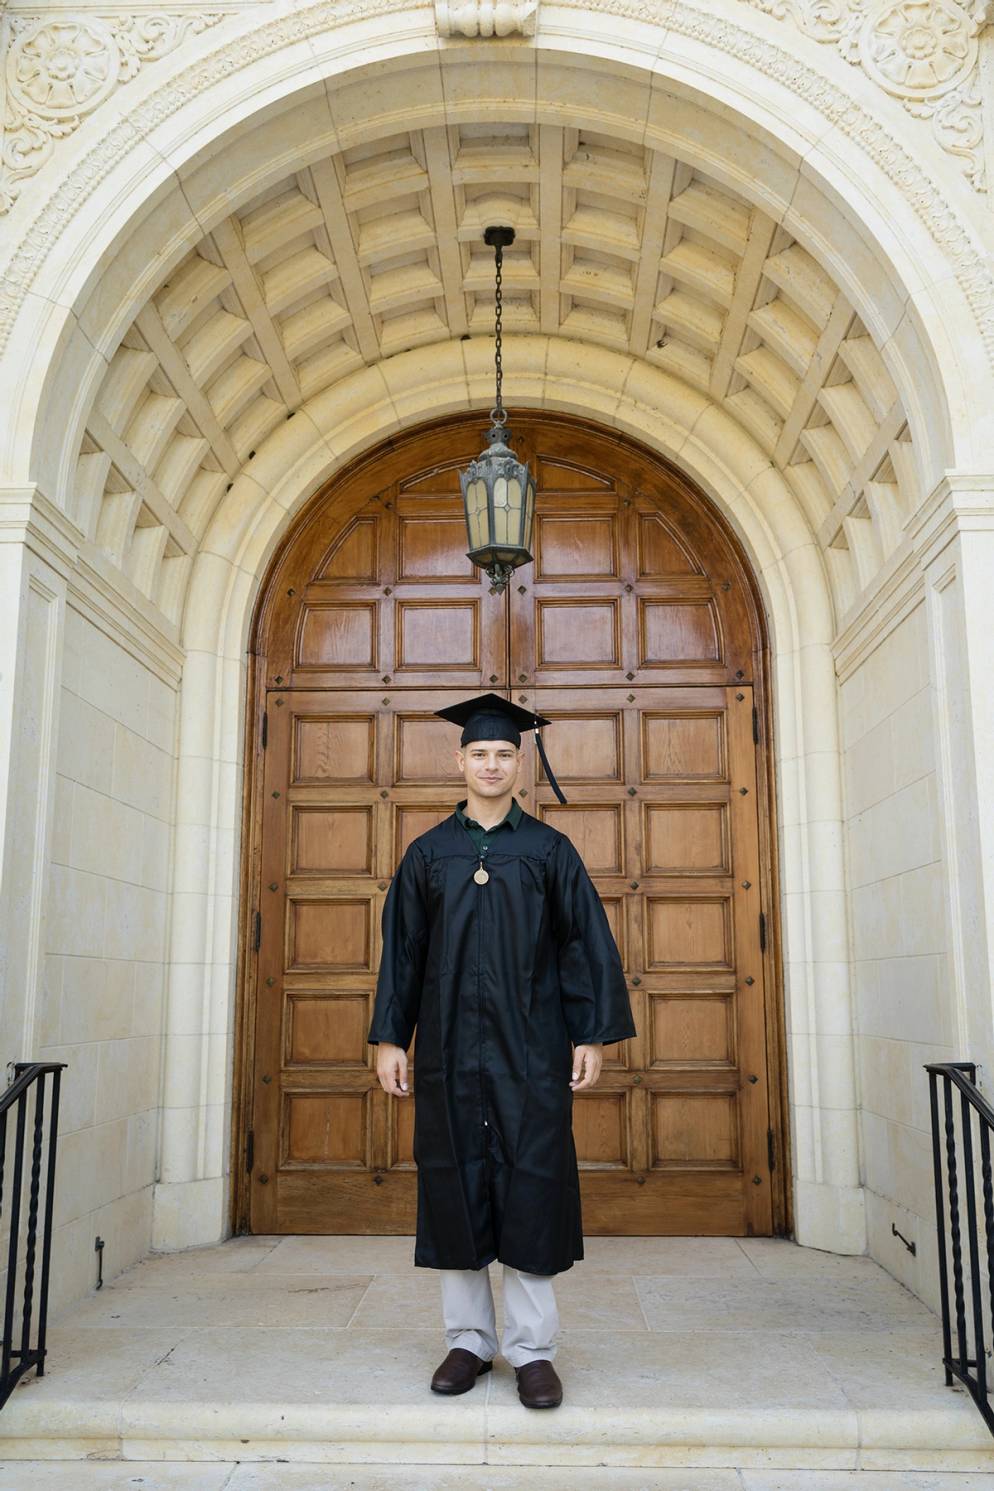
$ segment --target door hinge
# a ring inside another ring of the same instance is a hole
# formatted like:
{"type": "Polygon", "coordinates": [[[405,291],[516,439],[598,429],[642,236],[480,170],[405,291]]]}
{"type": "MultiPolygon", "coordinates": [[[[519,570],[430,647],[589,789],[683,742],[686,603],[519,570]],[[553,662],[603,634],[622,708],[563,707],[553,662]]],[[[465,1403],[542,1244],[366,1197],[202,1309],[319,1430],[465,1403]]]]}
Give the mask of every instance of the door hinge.
{"type": "Polygon", "coordinates": [[[768,1153],[768,1167],[771,1172],[775,1169],[775,1138],[774,1131],[770,1128],[767,1133],[768,1153]]]}
{"type": "Polygon", "coordinates": [[[264,711],[262,718],[261,741],[261,745],[262,749],[266,749],[268,740],[268,711],[264,711]]]}
{"type": "Polygon", "coordinates": [[[256,911],[254,914],[253,949],[257,952],[259,950],[261,942],[261,926],[262,920],[260,911],[256,911]]]}
{"type": "Polygon", "coordinates": [[[250,1129],[247,1134],[246,1143],[246,1172],[251,1173],[254,1167],[254,1130],[250,1129]]]}
{"type": "Polygon", "coordinates": [[[760,950],[765,952],[767,943],[766,934],[766,921],[764,912],[760,911],[759,916],[759,930],[760,950]]]}
{"type": "Polygon", "coordinates": [[[758,710],[755,704],[752,708],[752,727],[754,743],[759,743],[759,733],[758,710]]]}

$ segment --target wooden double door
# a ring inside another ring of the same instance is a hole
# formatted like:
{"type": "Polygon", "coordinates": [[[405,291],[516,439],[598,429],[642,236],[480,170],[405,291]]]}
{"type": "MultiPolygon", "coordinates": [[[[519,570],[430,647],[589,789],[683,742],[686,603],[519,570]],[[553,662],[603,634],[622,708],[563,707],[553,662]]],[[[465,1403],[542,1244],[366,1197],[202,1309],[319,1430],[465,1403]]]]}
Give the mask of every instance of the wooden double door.
{"type": "Polygon", "coordinates": [[[761,623],[742,558],[705,500],[665,465],[614,437],[572,420],[522,415],[511,419],[519,455],[530,460],[538,480],[534,557],[500,597],[468,562],[457,471],[483,444],[482,420],[454,420],[400,439],[339,478],[309,506],[273,567],[257,617],[253,718],[256,745],[248,790],[244,970],[241,1224],[260,1232],[413,1232],[417,1188],[412,1146],[414,1100],[388,1100],[375,1079],[375,1050],[365,1046],[378,965],[381,907],[395,866],[409,841],[445,817],[465,791],[453,761],[459,733],[433,712],[457,697],[493,688],[549,717],[545,743],[569,804],[556,801],[529,738],[519,792],[523,808],[570,835],[601,894],[627,973],[638,1036],[608,1049],[599,1086],[575,1098],[574,1121],[587,1233],[760,1235],[784,1228],[779,1025],[770,974],[770,820],[765,766],[761,623]]]}

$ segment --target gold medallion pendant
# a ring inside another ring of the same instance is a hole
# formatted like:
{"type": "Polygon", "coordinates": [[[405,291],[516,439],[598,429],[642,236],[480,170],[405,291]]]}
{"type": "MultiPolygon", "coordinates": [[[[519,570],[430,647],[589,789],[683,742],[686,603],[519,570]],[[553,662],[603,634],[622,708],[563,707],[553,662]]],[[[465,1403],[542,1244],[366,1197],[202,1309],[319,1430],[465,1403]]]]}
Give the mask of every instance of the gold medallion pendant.
{"type": "Polygon", "coordinates": [[[475,882],[479,884],[486,884],[489,880],[489,873],[481,864],[475,872],[473,877],[475,882]]]}

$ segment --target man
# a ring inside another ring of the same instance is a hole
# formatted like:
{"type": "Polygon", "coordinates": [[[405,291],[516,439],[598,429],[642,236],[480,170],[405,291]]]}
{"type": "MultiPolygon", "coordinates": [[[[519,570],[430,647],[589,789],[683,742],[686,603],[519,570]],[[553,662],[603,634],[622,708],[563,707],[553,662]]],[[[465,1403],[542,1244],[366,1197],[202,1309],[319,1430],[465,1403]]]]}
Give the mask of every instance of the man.
{"type": "MultiPolygon", "coordinates": [[[[603,1046],[636,1034],[621,961],[607,918],[581,858],[567,836],[523,811],[512,795],[521,767],[521,731],[549,723],[492,693],[436,712],[463,727],[456,762],[468,794],[451,815],[409,844],[394,877],[383,908],[383,947],[369,1041],[379,1045],[377,1071],[383,1089],[401,1100],[408,1095],[407,1049],[416,1027],[414,1158],[419,1171],[415,1265],[439,1269],[448,1354],[431,1379],[434,1392],[453,1394],[468,1391],[499,1350],[488,1266],[495,1259],[504,1264],[504,1356],[515,1369],[519,1396],[526,1407],[555,1407],[562,1401],[562,1385],[553,1365],[558,1320],[551,1278],[583,1257],[579,1179],[571,1123],[573,1093],[591,1088],[600,1076],[603,1046]]],[[[563,799],[537,738],[549,780],[563,799]]]]}

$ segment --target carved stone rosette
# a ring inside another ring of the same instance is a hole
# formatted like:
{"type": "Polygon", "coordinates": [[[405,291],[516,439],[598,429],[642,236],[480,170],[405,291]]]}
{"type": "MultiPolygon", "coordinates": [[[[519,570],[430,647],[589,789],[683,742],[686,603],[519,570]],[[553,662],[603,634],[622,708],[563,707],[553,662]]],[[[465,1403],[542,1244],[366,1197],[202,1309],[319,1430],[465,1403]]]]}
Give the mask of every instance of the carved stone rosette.
{"type": "Polygon", "coordinates": [[[931,121],[934,135],[943,148],[960,158],[969,183],[980,193],[986,190],[980,72],[978,62],[980,35],[994,14],[992,0],[880,0],[745,0],[749,4],[779,19],[792,19],[806,35],[819,42],[835,45],[848,62],[861,67],[880,88],[899,100],[911,115],[931,121]]]}
{"type": "Polygon", "coordinates": [[[222,13],[125,13],[100,15],[87,12],[79,15],[34,16],[8,13],[2,22],[6,31],[5,106],[0,143],[0,214],[9,212],[24,182],[49,160],[56,140],[72,133],[121,84],[136,76],[144,65],[170,54],[188,35],[202,32],[222,20],[222,13]]]}

